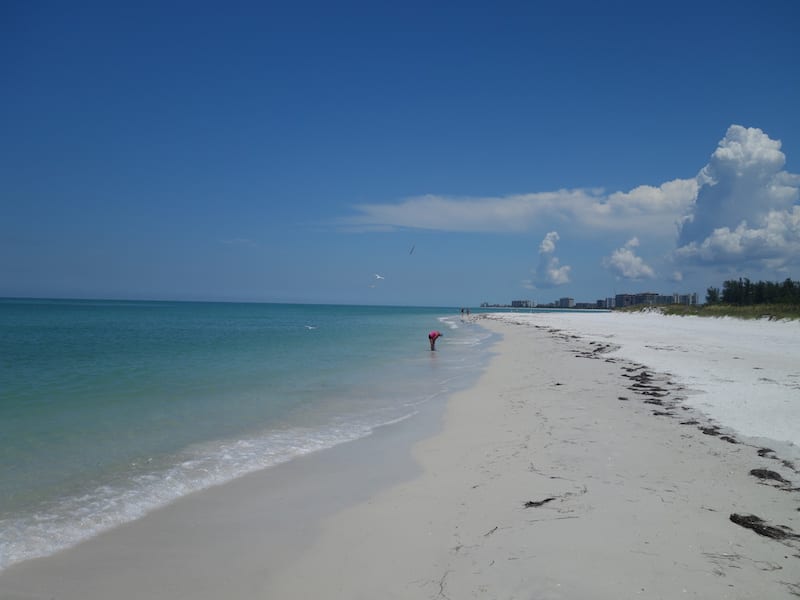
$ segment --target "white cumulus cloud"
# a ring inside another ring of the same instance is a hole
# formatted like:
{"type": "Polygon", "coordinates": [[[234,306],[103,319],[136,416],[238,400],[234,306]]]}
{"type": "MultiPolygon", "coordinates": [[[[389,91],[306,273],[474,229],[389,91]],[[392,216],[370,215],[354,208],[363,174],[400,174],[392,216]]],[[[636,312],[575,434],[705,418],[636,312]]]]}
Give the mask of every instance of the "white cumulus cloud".
{"type": "Polygon", "coordinates": [[[653,278],[655,274],[654,270],[645,263],[643,259],[635,254],[634,249],[639,246],[639,241],[637,237],[633,237],[622,247],[615,250],[610,257],[604,258],[604,265],[610,270],[622,278],[635,280],[649,278],[653,278]]]}
{"type": "Polygon", "coordinates": [[[545,253],[552,254],[555,250],[555,244],[560,238],[557,232],[553,231],[546,234],[545,238],[544,238],[540,244],[539,251],[541,253],[545,253]]]}
{"type": "Polygon", "coordinates": [[[567,265],[559,266],[559,258],[553,257],[548,262],[545,273],[545,277],[546,283],[552,286],[562,285],[570,282],[569,274],[572,267],[567,265]]]}
{"type": "Polygon", "coordinates": [[[691,242],[677,249],[676,254],[679,258],[697,259],[709,262],[736,262],[741,263],[754,260],[769,261],[770,268],[778,268],[791,260],[800,258],[800,206],[794,206],[791,210],[770,212],[762,219],[760,227],[750,228],[745,220],[734,229],[727,227],[716,228],[701,242],[691,242]]]}
{"type": "Polygon", "coordinates": [[[800,208],[797,203],[800,198],[800,176],[784,172],[785,156],[781,150],[781,142],[770,138],[760,129],[732,125],[707,164],[697,176],[698,188],[697,199],[683,220],[675,257],[684,261],[743,264],[754,261],[761,261],[775,268],[797,260],[800,255],[800,208]]]}
{"type": "Polygon", "coordinates": [[[560,238],[559,234],[555,231],[547,233],[539,246],[539,263],[537,269],[537,282],[540,287],[552,287],[565,284],[570,282],[569,275],[572,267],[568,265],[560,265],[559,259],[554,255],[556,248],[556,243],[560,238]]]}

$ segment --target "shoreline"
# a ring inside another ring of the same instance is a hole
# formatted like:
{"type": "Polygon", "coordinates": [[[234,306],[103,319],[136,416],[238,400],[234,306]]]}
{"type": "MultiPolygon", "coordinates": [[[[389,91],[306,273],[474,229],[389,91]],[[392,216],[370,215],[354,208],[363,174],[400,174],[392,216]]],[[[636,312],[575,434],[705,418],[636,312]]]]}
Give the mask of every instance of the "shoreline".
{"type": "Polygon", "coordinates": [[[134,600],[159,597],[207,600],[260,597],[263,582],[293,559],[297,559],[318,534],[323,518],[363,501],[381,489],[418,476],[420,469],[409,451],[415,443],[440,431],[446,398],[437,398],[423,405],[414,417],[375,428],[370,435],[296,458],[181,497],[140,517],[49,555],[12,564],[0,573],[0,600],[44,599],[75,600],[134,600]]]}
{"type": "MultiPolygon", "coordinates": [[[[681,391],[652,365],[645,379],[630,361],[609,358],[586,340],[486,319],[486,327],[505,336],[477,384],[448,398],[441,429],[434,410],[413,425],[386,428],[374,438],[343,445],[197,494],[60,554],[15,565],[0,575],[0,598],[214,598],[223,595],[234,598],[463,598],[470,597],[607,598],[657,597],[788,598],[800,594],[800,546],[794,538],[771,540],[729,520],[732,514],[756,514],[772,527],[786,526],[799,533],[796,489],[749,474],[754,468],[776,472],[796,486],[797,474],[773,455],[759,456],[757,445],[733,444],[653,410],[667,411],[644,400],[664,400],[641,392],[678,395],[681,391]],[[413,459],[403,449],[413,445],[413,459]]],[[[698,420],[699,413],[676,402],[675,411],[698,420]]]]}
{"type": "Polygon", "coordinates": [[[89,307],[79,309],[91,326],[73,318],[72,309],[42,309],[20,306],[21,320],[16,326],[6,311],[0,317],[11,328],[4,345],[12,364],[21,364],[4,375],[3,435],[9,468],[3,473],[0,515],[0,572],[14,564],[55,553],[141,517],[191,493],[229,482],[243,475],[372,434],[373,429],[413,416],[422,406],[472,384],[488,357],[489,331],[478,327],[462,327],[457,316],[428,309],[362,311],[356,307],[228,307],[198,310],[194,307],[148,310],[144,319],[140,303],[129,308],[89,307]],[[44,316],[64,325],[49,345],[26,333],[44,316]],[[431,322],[449,332],[444,353],[430,353],[423,337],[431,322]],[[91,334],[97,327],[106,332],[100,353],[91,334]],[[204,346],[205,335],[222,335],[224,342],[204,346]],[[86,353],[72,353],[72,347],[86,346],[86,353]],[[128,340],[125,332],[140,332],[128,340]],[[167,353],[157,340],[173,349],[167,353]]]}

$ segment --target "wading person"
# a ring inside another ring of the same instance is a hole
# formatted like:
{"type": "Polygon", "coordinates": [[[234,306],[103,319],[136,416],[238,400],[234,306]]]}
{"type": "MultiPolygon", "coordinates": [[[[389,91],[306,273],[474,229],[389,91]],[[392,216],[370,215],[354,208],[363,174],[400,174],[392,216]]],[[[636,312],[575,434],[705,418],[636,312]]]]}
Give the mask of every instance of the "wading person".
{"type": "Polygon", "coordinates": [[[430,348],[432,352],[433,351],[435,350],[435,346],[436,340],[444,335],[440,332],[436,330],[435,330],[430,332],[428,336],[430,344],[430,348]]]}

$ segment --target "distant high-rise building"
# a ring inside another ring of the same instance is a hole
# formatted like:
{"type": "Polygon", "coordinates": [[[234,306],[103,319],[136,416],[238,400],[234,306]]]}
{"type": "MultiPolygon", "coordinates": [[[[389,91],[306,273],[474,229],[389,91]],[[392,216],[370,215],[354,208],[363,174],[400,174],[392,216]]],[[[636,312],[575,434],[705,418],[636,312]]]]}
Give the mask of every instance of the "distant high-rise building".
{"type": "Polygon", "coordinates": [[[634,305],[635,296],[629,294],[617,294],[615,298],[615,306],[620,308],[634,305]]]}
{"type": "Polygon", "coordinates": [[[614,303],[608,307],[622,307],[642,305],[667,305],[674,304],[697,305],[697,293],[681,295],[677,293],[670,295],[663,295],[653,292],[644,292],[635,294],[619,294],[615,296],[614,303]]]}
{"type": "Polygon", "coordinates": [[[572,298],[566,297],[564,298],[560,298],[558,302],[558,307],[561,308],[573,308],[575,305],[575,300],[572,298]]]}

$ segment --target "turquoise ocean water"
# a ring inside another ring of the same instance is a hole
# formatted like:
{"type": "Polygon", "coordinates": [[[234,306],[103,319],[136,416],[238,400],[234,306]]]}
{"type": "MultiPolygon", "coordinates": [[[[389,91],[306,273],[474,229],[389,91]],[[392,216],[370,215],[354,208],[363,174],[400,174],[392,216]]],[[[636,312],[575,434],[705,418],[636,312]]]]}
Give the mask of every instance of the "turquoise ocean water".
{"type": "Polygon", "coordinates": [[[0,570],[18,561],[53,553],[192,492],[292,458],[369,435],[375,428],[415,416],[423,405],[471,384],[487,361],[493,336],[477,325],[463,321],[457,309],[259,304],[44,300],[3,299],[0,308],[0,570]],[[433,328],[445,332],[434,354],[429,350],[427,332],[433,328]]]}

